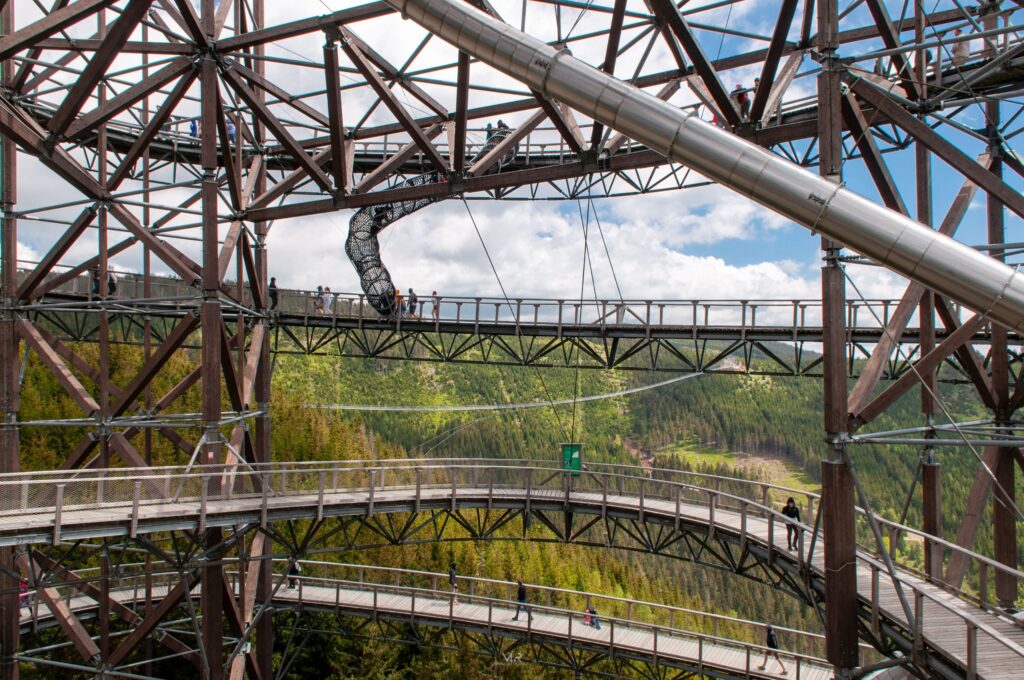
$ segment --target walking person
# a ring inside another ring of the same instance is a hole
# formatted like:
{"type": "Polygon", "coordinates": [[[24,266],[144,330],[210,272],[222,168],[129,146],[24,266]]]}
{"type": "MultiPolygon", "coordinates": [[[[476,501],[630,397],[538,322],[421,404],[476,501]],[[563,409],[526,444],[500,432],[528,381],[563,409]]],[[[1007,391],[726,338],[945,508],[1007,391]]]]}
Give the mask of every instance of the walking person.
{"type": "Polygon", "coordinates": [[[322,285],[318,285],[313,301],[314,305],[314,311],[316,315],[321,316],[323,315],[323,295],[324,291],[322,285]]]}
{"type": "Polygon", "coordinates": [[[408,313],[410,317],[415,318],[417,317],[416,312],[417,311],[418,297],[415,292],[413,288],[410,287],[408,295],[408,313]]]}
{"type": "Polygon", "coordinates": [[[321,307],[323,314],[328,315],[333,314],[333,295],[329,287],[325,287],[321,295],[321,307]]]}
{"type": "Polygon", "coordinates": [[[786,523],[787,533],[787,546],[788,550],[795,550],[798,548],[799,532],[799,527],[794,523],[800,521],[800,512],[794,498],[790,496],[782,510],[782,514],[793,521],[786,523]]]}
{"type": "Polygon", "coordinates": [[[452,603],[456,605],[459,604],[456,563],[452,560],[449,570],[449,582],[452,594],[452,603]]]}
{"type": "Polygon", "coordinates": [[[601,625],[596,610],[592,605],[588,605],[585,611],[586,615],[585,619],[585,623],[596,630],[601,630],[601,625]]]}
{"type": "Polygon", "coordinates": [[[19,580],[19,603],[20,607],[29,607],[29,583],[23,576],[19,580]]]}
{"type": "Polygon", "coordinates": [[[90,288],[90,300],[95,300],[100,298],[100,278],[98,268],[91,269],[90,288]]]}
{"type": "Polygon", "coordinates": [[[440,297],[436,290],[432,292],[432,319],[437,322],[439,318],[440,304],[440,297]]]}
{"type": "Polygon", "coordinates": [[[275,277],[271,277],[268,288],[270,303],[270,310],[272,311],[276,309],[278,304],[278,290],[275,277]]]}
{"type": "Polygon", "coordinates": [[[289,561],[289,565],[287,573],[288,579],[288,587],[291,589],[298,589],[299,577],[301,573],[301,567],[297,558],[291,558],[289,561]]]}
{"type": "Polygon", "coordinates": [[[116,280],[113,273],[108,272],[107,287],[107,299],[114,298],[116,295],[117,287],[116,280]]]}
{"type": "Polygon", "coordinates": [[[759,666],[759,670],[765,670],[769,656],[774,656],[780,667],[782,675],[787,675],[787,670],[778,652],[779,644],[775,632],[769,623],[766,627],[766,649],[762,660],[759,666]]]}
{"type": "Polygon", "coordinates": [[[532,621],[532,614],[527,603],[527,592],[522,580],[517,580],[517,602],[515,614],[513,621],[518,621],[521,609],[525,611],[528,617],[528,621],[532,621]]]}

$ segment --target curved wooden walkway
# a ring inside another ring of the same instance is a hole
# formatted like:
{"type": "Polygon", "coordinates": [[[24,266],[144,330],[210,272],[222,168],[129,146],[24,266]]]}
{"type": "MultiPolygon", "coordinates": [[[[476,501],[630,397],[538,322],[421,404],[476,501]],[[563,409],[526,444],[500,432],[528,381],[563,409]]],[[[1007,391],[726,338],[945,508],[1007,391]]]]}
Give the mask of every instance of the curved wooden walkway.
{"type": "MultiPolygon", "coordinates": [[[[602,616],[600,630],[584,624],[581,612],[531,604],[532,615],[522,614],[516,619],[514,602],[463,594],[457,604],[443,591],[344,581],[329,582],[319,579],[301,579],[301,588],[280,587],[274,594],[275,609],[287,605],[334,612],[364,618],[387,619],[476,632],[597,652],[609,656],[626,657],[721,678],[792,678],[796,680],[830,680],[832,668],[822,659],[779,650],[787,672],[782,674],[774,657],[763,671],[758,667],[766,649],[762,646],[685,630],[602,616]]],[[[53,617],[45,607],[24,607],[21,611],[21,625],[26,631],[34,625],[50,623],[53,617]]],[[[63,601],[77,615],[97,609],[96,600],[76,595],[63,601]]],[[[142,602],[140,589],[111,590],[111,597],[127,607],[142,602]]],[[[171,586],[153,585],[151,599],[158,603],[167,593],[171,586]]],[[[201,589],[198,585],[191,595],[197,598],[201,589]]]]}
{"type": "MultiPolygon", "coordinates": [[[[450,485],[411,483],[394,470],[386,481],[378,479],[368,488],[341,488],[321,474],[317,492],[306,491],[301,484],[294,491],[240,494],[230,498],[190,497],[176,501],[156,500],[144,503],[106,503],[97,507],[65,507],[58,513],[41,509],[37,514],[16,513],[0,517],[0,544],[24,544],[224,526],[235,526],[292,519],[371,516],[379,514],[486,508],[528,513],[540,510],[577,513],[594,517],[594,521],[613,517],[712,535],[761,551],[767,560],[801,575],[812,589],[823,588],[824,566],[819,542],[814,552],[806,540],[800,551],[786,551],[785,531],[774,510],[745,499],[737,499],[744,509],[722,507],[724,495],[704,488],[708,503],[678,494],[673,502],[670,492],[657,488],[661,480],[643,480],[641,493],[618,493],[606,483],[602,491],[562,489],[560,472],[537,469],[533,484],[528,476],[519,489],[505,484],[471,485],[452,473],[450,485]],[[555,482],[547,486],[540,484],[539,475],[550,473],[555,482]]],[[[902,569],[897,575],[912,611],[917,612],[917,626],[909,623],[894,585],[876,556],[862,549],[858,553],[858,588],[862,611],[851,614],[851,626],[859,620],[891,637],[902,634],[921,663],[940,677],[972,676],[994,680],[1019,678],[1024,661],[1024,629],[996,613],[981,608],[902,569]]],[[[373,479],[373,471],[359,470],[373,479]]]]}

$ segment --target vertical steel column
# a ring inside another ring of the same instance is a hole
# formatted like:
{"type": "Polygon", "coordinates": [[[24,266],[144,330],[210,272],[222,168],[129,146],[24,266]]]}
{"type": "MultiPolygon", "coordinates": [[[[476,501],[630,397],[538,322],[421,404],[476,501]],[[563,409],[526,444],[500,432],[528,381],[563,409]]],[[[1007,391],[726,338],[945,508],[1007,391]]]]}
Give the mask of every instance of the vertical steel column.
{"type": "MultiPolygon", "coordinates": [[[[19,407],[19,343],[15,325],[15,293],[17,285],[17,221],[12,215],[17,196],[16,175],[17,165],[15,144],[9,137],[0,136],[0,253],[0,282],[3,310],[0,320],[0,406],[3,412],[3,422],[0,426],[0,472],[17,472],[19,468],[19,432],[17,423],[19,407]]],[[[16,680],[19,676],[18,664],[12,658],[19,648],[19,581],[7,574],[17,573],[14,548],[0,548],[0,680],[16,680]]],[[[0,34],[6,35],[13,32],[14,20],[14,3],[8,2],[0,12],[0,34]]],[[[14,78],[14,60],[3,60],[0,72],[3,88],[7,88],[14,78]]]]}
{"type": "MultiPolygon", "coordinates": [[[[101,303],[97,332],[99,343],[99,395],[100,417],[105,421],[110,415],[110,320],[105,301],[101,303]]],[[[109,596],[110,590],[110,565],[109,554],[104,545],[99,558],[100,580],[100,595],[98,606],[99,647],[101,660],[104,663],[111,653],[109,596]]],[[[113,296],[108,283],[111,274],[108,255],[109,235],[109,214],[105,206],[101,206],[98,215],[97,241],[100,285],[99,290],[101,298],[105,300],[113,296]]],[[[100,185],[107,186],[109,163],[107,152],[107,128],[104,124],[99,126],[97,138],[97,174],[100,185]]],[[[110,468],[110,429],[101,424],[99,433],[101,468],[110,468]]],[[[101,10],[97,15],[97,35],[101,41],[107,36],[107,10],[101,10]]],[[[106,100],[106,86],[101,77],[97,86],[98,105],[102,106],[106,100]]]]}
{"type": "MultiPolygon", "coordinates": [[[[994,466],[995,486],[992,490],[994,554],[995,559],[1016,569],[1018,556],[1015,513],[1012,506],[1015,494],[1015,464],[1013,459],[1014,449],[1001,447],[994,466]]],[[[1004,327],[992,324],[991,353],[992,386],[995,393],[996,408],[995,419],[997,424],[1009,426],[1013,414],[1009,411],[1010,396],[1009,392],[1010,378],[1007,331],[1004,327]]],[[[991,160],[990,171],[998,178],[1002,179],[1003,165],[1003,152],[999,128],[1001,120],[1000,104],[998,100],[992,99],[986,102],[985,110],[991,160]]],[[[989,193],[987,196],[988,238],[990,245],[1001,246],[1005,241],[1005,214],[1003,204],[989,193]]],[[[1017,581],[1011,574],[997,572],[995,580],[996,601],[1003,607],[1013,606],[1017,596],[1017,581]]],[[[988,30],[998,27],[999,0],[979,8],[984,28],[988,30]]],[[[1005,261],[1005,249],[999,247],[991,250],[990,255],[1001,261],[1005,261]]]]}
{"type": "MultiPolygon", "coordinates": [[[[841,250],[840,244],[822,237],[824,260],[821,272],[822,277],[824,382],[823,412],[827,451],[822,466],[822,522],[826,578],[825,601],[825,626],[827,659],[834,665],[836,678],[845,679],[858,664],[858,641],[856,624],[849,614],[857,608],[853,482],[844,443],[847,427],[847,370],[844,272],[838,260],[841,250]]],[[[840,65],[837,60],[838,0],[817,0],[818,20],[817,57],[823,68],[817,82],[819,114],[819,174],[838,184],[842,173],[840,65]]]]}
{"type": "MultiPolygon", "coordinates": [[[[142,155],[142,222],[145,229],[151,229],[152,218],[151,203],[150,151],[148,145],[142,155]]],[[[145,555],[145,580],[143,610],[144,618],[153,607],[152,553],[148,550],[145,555]]],[[[151,251],[148,244],[143,244],[142,272],[143,276],[142,297],[149,300],[152,295],[152,272],[151,251]]],[[[152,321],[150,315],[145,315],[143,321],[143,362],[149,361],[152,353],[152,321]]],[[[152,465],[153,435],[152,428],[146,427],[142,432],[144,448],[143,454],[146,465],[152,465]]],[[[154,644],[151,636],[147,636],[144,648],[146,663],[143,667],[144,675],[153,675],[154,644]]],[[[147,382],[143,392],[144,405],[147,412],[151,412],[153,407],[153,391],[151,382],[147,382]]],[[[141,120],[143,126],[149,125],[150,119],[150,96],[143,98],[141,120]]],[[[149,63],[150,55],[144,52],[142,56],[144,77],[148,77],[150,73],[149,63]]],[[[149,36],[149,25],[143,21],[142,26],[142,40],[147,43],[149,36]]]]}
{"type": "MultiPolygon", "coordinates": [[[[215,56],[211,51],[204,55],[201,66],[201,94],[202,234],[201,282],[203,299],[200,311],[202,341],[201,348],[201,402],[204,425],[202,455],[202,465],[212,467],[222,464],[220,423],[221,413],[221,356],[222,318],[219,291],[218,186],[216,177],[218,164],[217,146],[219,85],[215,56]]],[[[219,680],[223,675],[223,569],[217,547],[221,542],[222,529],[207,529],[200,539],[203,543],[206,563],[202,570],[201,610],[205,676],[212,680],[219,680]]],[[[215,32],[215,0],[202,0],[202,28],[212,43],[215,32]]],[[[209,495],[216,496],[219,492],[219,474],[210,473],[209,495]]]]}
{"type": "MultiPolygon", "coordinates": [[[[922,513],[923,528],[926,533],[941,537],[942,533],[941,487],[941,468],[938,464],[933,446],[925,446],[921,453],[922,513]]],[[[923,224],[933,227],[932,198],[931,157],[929,150],[922,143],[915,143],[916,184],[916,218],[923,224]]],[[[920,348],[922,357],[926,355],[935,347],[934,293],[928,289],[922,296],[919,304],[920,348]]],[[[936,369],[926,371],[922,376],[923,381],[920,391],[921,411],[929,428],[934,424],[935,400],[937,390],[936,369]]],[[[943,574],[942,549],[940,545],[926,539],[924,546],[925,571],[931,578],[941,579],[943,574]]],[[[915,59],[915,76],[921,101],[927,98],[927,72],[928,60],[925,56],[926,50],[918,48],[915,59]]],[[[915,0],[914,13],[915,40],[919,46],[925,41],[926,9],[921,0],[915,0]]],[[[935,433],[928,431],[925,438],[932,438],[935,433]]]]}
{"type": "MultiPolygon", "coordinates": [[[[256,461],[267,464],[271,458],[271,435],[270,396],[271,378],[269,316],[270,301],[268,296],[269,262],[266,244],[269,226],[267,222],[258,222],[254,225],[256,245],[254,256],[258,282],[263,292],[263,318],[268,327],[263,336],[254,389],[254,396],[260,412],[256,419],[255,448],[256,461]]],[[[274,636],[272,615],[263,615],[257,623],[256,636],[256,662],[264,679],[272,677],[274,636]]],[[[270,606],[272,600],[273,590],[271,559],[273,553],[272,542],[264,539],[255,602],[270,606]]],[[[264,0],[253,0],[254,31],[264,28],[265,7],[264,0]]],[[[257,148],[263,148],[265,141],[265,127],[257,117],[253,115],[252,128],[257,148]]],[[[251,67],[262,76],[265,71],[265,61],[261,58],[265,52],[265,47],[262,43],[254,47],[255,58],[251,67]]],[[[255,184],[255,195],[262,195],[267,189],[266,163],[262,163],[255,184]]],[[[257,96],[264,98],[263,90],[259,89],[257,96]]]]}

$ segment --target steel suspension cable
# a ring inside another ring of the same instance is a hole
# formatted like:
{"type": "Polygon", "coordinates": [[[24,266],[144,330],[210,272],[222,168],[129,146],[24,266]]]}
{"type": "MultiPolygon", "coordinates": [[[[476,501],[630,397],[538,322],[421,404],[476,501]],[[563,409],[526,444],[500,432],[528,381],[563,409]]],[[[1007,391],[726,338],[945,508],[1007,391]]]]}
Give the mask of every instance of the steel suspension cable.
{"type": "MultiPolygon", "coordinates": [[[[514,315],[515,311],[491,256],[468,202],[463,195],[461,198],[476,234],[480,242],[486,258],[498,284],[505,302],[509,309],[514,315]]],[[[564,424],[556,408],[543,376],[540,372],[539,367],[535,366],[534,367],[546,397],[551,405],[552,411],[560,429],[567,434],[564,424]]]]}

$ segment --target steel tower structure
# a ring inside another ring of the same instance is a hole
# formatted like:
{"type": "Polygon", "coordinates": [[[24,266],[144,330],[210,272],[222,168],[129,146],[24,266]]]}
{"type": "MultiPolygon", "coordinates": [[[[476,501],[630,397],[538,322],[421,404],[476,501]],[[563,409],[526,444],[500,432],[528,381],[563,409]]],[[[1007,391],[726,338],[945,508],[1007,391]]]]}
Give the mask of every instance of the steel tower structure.
{"type": "MultiPolygon", "coordinates": [[[[337,3],[318,17],[308,8],[271,8],[262,0],[57,0],[43,10],[28,1],[2,0],[0,99],[3,316],[0,320],[0,397],[4,412],[0,472],[19,472],[23,428],[75,426],[82,438],[61,456],[60,470],[150,467],[158,450],[212,469],[212,496],[244,466],[270,463],[268,232],[302,216],[463,195],[491,200],[525,200],[643,193],[718,181],[821,233],[825,412],[822,509],[828,659],[843,678],[859,666],[857,630],[842,615],[857,608],[854,480],[847,450],[853,435],[921,381],[923,421],[934,425],[936,370],[954,354],[1000,431],[1010,431],[1024,395],[1008,334],[1024,324],[1023,282],[1005,262],[1020,246],[1005,236],[1024,214],[1023,165],[1015,151],[1024,50],[1017,34],[1018,3],[896,3],[879,0],[781,0],[775,24],[764,34],[732,28],[729,17],[741,0],[695,6],[663,0],[600,3],[552,0],[497,4],[481,1],[337,3]],[[912,279],[849,390],[844,245],[912,279]],[[76,418],[26,425],[19,416],[22,367],[29,353],[49,369],[82,411],[76,418]],[[69,342],[37,312],[69,307],[50,293],[83,275],[95,281],[93,299],[71,305],[95,323],[96,357],[69,342]],[[143,359],[127,379],[114,379],[111,322],[132,317],[143,359]],[[915,312],[920,322],[917,369],[879,390],[880,382],[915,312]],[[978,191],[986,201],[987,240],[973,249],[952,239],[978,191]],[[142,296],[112,299],[107,288],[112,258],[133,262],[143,281],[142,296]],[[731,97],[723,74],[747,67],[761,73],[747,111],[731,97]],[[508,117],[514,131],[484,154],[483,122],[508,117]],[[201,349],[186,375],[167,382],[167,367],[191,345],[201,349]],[[166,333],[156,328],[151,316],[168,303],[187,309],[166,333]],[[19,261],[19,232],[45,245],[37,262],[19,261]],[[189,294],[167,296],[154,283],[165,273],[181,279],[189,294]],[[936,174],[963,184],[951,201],[932,190],[936,174]],[[395,46],[385,36],[400,28],[415,36],[414,44],[395,46]],[[971,339],[990,324],[988,354],[980,354],[971,339]],[[892,165],[913,169],[913,182],[901,181],[892,165]],[[492,167],[517,147],[514,159],[498,173],[492,167]],[[852,167],[864,178],[841,188],[852,167]],[[710,40],[729,47],[711,58],[710,40]],[[429,172],[441,181],[408,182],[429,172]],[[198,411],[178,406],[197,396],[198,411]],[[936,319],[946,330],[936,342],[936,319]]],[[[181,538],[177,558],[152,541],[139,546],[177,565],[180,585],[134,617],[119,610],[110,594],[111,544],[94,552],[102,573],[93,593],[100,611],[95,635],[44,586],[38,589],[87,668],[114,671],[147,640],[188,657],[204,677],[270,677],[272,618],[253,613],[271,599],[273,534],[204,527],[181,538]],[[159,625],[201,583],[197,643],[188,646],[159,625]],[[257,644],[225,656],[224,635],[251,636],[257,644]],[[110,612],[127,615],[130,633],[120,638],[109,627],[110,612]],[[225,585],[227,563],[246,575],[237,591],[225,585]]],[[[971,548],[990,498],[996,560],[1018,569],[1017,513],[1013,497],[1022,451],[1003,442],[985,448],[955,544],[971,548]]],[[[49,555],[0,546],[0,676],[17,677],[19,578],[56,579],[69,552],[57,545],[49,555]]],[[[954,590],[966,579],[969,558],[926,538],[927,577],[954,590]]],[[[941,470],[924,445],[921,487],[925,535],[941,539],[941,470]]],[[[1018,601],[1017,578],[997,570],[993,594],[1004,610],[1018,601]]]]}

